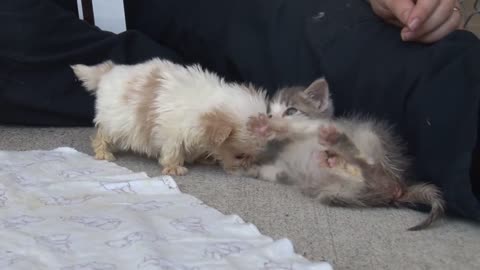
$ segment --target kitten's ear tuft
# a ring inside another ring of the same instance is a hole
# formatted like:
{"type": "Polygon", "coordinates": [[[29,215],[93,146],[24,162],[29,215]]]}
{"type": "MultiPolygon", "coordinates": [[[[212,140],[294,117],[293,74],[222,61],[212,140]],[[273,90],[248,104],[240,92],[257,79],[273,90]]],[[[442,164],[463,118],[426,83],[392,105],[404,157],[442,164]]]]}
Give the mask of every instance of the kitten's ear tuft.
{"type": "Polygon", "coordinates": [[[212,146],[215,147],[219,146],[224,143],[233,132],[233,124],[232,120],[224,111],[218,110],[214,110],[205,114],[200,117],[201,124],[204,130],[204,137],[207,143],[212,146]]]}
{"type": "Polygon", "coordinates": [[[328,110],[329,107],[332,106],[330,96],[330,92],[328,83],[325,78],[321,78],[316,80],[312,83],[304,90],[304,93],[309,100],[313,101],[316,106],[320,111],[324,111],[328,110]]]}

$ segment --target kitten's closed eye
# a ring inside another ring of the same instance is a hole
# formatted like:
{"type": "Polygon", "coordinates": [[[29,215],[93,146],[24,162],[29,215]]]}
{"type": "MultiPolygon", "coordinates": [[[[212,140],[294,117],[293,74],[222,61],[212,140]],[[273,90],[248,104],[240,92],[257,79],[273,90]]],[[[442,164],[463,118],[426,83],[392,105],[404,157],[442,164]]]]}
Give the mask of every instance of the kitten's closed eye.
{"type": "Polygon", "coordinates": [[[285,112],[284,115],[290,116],[296,114],[298,111],[299,110],[293,107],[289,107],[285,112]]]}

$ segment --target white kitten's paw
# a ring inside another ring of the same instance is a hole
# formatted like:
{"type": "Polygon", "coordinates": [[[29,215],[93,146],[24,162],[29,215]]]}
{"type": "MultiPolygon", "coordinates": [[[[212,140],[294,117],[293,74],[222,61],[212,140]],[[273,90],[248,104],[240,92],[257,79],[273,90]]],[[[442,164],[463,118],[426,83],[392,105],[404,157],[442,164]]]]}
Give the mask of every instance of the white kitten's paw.
{"type": "Polygon", "coordinates": [[[103,160],[112,161],[116,160],[115,156],[110,152],[104,151],[97,151],[95,154],[95,159],[98,160],[103,160]]]}
{"type": "Polygon", "coordinates": [[[162,173],[162,174],[166,175],[177,176],[182,176],[187,174],[188,173],[188,169],[187,168],[182,166],[177,165],[175,166],[167,166],[163,168],[162,173]]]}

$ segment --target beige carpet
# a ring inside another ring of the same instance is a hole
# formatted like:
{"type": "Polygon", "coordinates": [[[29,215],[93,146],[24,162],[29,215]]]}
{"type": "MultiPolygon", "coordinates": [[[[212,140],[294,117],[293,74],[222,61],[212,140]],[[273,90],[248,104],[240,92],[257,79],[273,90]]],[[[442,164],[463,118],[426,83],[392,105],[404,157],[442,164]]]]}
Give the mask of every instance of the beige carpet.
{"type": "MultiPolygon", "coordinates": [[[[286,237],[292,240],[297,252],[313,260],[326,260],[332,263],[336,269],[384,269],[452,269],[459,270],[480,269],[480,225],[464,221],[449,219],[445,220],[428,230],[419,232],[407,232],[406,228],[425,218],[424,214],[409,210],[389,209],[373,209],[359,210],[332,208],[327,208],[304,197],[295,190],[285,186],[272,184],[251,179],[228,176],[218,169],[211,167],[195,167],[188,176],[175,178],[181,190],[194,196],[226,214],[237,214],[245,220],[258,226],[262,233],[277,239],[286,237]]],[[[13,150],[51,149],[67,145],[87,154],[92,153],[88,143],[93,129],[85,128],[44,129],[0,127],[0,150],[13,150]]],[[[117,163],[134,171],[145,171],[151,176],[160,175],[160,170],[155,161],[132,155],[120,155],[117,163]]]]}

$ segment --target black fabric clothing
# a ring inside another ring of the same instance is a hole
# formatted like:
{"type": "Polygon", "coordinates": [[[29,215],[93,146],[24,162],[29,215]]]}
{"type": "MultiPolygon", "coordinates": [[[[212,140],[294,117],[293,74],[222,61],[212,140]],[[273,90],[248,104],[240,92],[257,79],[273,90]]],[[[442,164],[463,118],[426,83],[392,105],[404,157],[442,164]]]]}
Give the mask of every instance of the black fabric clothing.
{"type": "Polygon", "coordinates": [[[99,29],[79,20],[75,12],[65,10],[48,0],[1,0],[0,8],[0,123],[9,124],[65,126],[91,125],[94,112],[93,99],[76,80],[69,65],[78,63],[93,64],[109,59],[119,63],[136,63],[157,56],[180,62],[181,58],[168,48],[160,46],[143,34],[136,31],[130,31],[117,35],[99,29]]]}
{"type": "Polygon", "coordinates": [[[0,16],[0,59],[1,63],[0,80],[0,123],[73,125],[88,124],[92,117],[92,101],[75,81],[68,65],[74,63],[97,63],[109,58],[119,62],[136,63],[154,56],[166,57],[182,63],[200,63],[230,80],[253,83],[266,88],[272,93],[278,87],[296,84],[308,85],[312,80],[324,75],[330,83],[337,115],[358,112],[389,120],[408,143],[409,152],[416,158],[415,172],[419,180],[432,182],[441,187],[447,200],[449,213],[480,221],[479,191],[472,188],[478,186],[479,178],[470,176],[473,150],[477,144],[480,88],[480,41],[470,32],[456,31],[437,43],[430,45],[401,42],[399,29],[384,23],[372,13],[371,8],[362,0],[306,0],[298,1],[276,0],[213,0],[205,1],[183,0],[124,0],[128,28],[134,30],[118,35],[100,31],[76,20],[47,1],[28,0],[4,1],[0,4],[0,12],[4,13],[5,7],[12,11],[0,16]],[[16,30],[3,29],[6,24],[22,25],[16,30]],[[19,8],[20,3],[31,5],[29,9],[19,8]],[[33,112],[40,114],[30,119],[33,112]]]}

